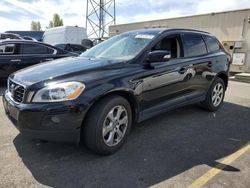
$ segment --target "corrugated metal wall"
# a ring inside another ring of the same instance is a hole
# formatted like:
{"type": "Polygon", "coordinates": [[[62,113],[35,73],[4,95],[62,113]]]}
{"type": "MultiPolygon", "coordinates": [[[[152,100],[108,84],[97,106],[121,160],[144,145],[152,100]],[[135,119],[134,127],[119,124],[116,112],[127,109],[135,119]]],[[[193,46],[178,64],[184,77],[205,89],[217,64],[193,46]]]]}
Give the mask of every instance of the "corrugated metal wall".
{"type": "Polygon", "coordinates": [[[176,18],[160,20],[144,22],[135,23],[110,26],[110,35],[112,35],[123,32],[143,28],[161,27],[176,28],[186,28],[204,30],[209,32],[217,36],[221,40],[240,40],[241,35],[243,30],[244,18],[246,23],[250,15],[250,8],[245,10],[241,10],[228,12],[215,13],[193,16],[176,18]]]}

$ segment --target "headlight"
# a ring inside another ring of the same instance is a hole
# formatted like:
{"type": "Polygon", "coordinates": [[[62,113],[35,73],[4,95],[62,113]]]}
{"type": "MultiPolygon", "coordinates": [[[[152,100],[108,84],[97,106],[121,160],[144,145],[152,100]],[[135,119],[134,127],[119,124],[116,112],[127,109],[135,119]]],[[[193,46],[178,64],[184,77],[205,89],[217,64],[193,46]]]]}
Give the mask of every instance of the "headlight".
{"type": "Polygon", "coordinates": [[[72,100],[76,99],[83,91],[85,89],[85,85],[79,82],[66,82],[64,83],[52,83],[43,88],[36,93],[32,101],[35,102],[55,102],[72,100]]]}

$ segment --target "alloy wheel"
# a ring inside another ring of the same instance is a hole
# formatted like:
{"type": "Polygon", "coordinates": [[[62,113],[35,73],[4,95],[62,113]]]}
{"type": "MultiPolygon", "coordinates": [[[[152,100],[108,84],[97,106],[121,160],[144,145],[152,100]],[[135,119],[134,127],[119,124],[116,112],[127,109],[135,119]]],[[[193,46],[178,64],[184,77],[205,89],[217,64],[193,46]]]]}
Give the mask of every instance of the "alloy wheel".
{"type": "Polygon", "coordinates": [[[102,130],[103,139],[106,145],[111,147],[116,145],[119,144],[125,135],[127,129],[128,123],[128,113],[125,107],[121,105],[116,105],[118,106],[113,107],[106,116],[103,125],[103,132],[102,130]]]}
{"type": "Polygon", "coordinates": [[[214,87],[212,94],[212,102],[215,107],[219,106],[221,103],[223,99],[224,95],[224,88],[222,84],[221,83],[217,83],[214,87]]]}

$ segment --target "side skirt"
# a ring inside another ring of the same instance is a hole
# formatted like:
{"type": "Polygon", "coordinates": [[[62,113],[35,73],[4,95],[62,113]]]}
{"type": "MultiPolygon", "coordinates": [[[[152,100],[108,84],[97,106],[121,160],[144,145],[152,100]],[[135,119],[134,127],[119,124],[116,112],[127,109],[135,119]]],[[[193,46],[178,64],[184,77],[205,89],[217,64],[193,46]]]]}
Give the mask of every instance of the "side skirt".
{"type": "Polygon", "coordinates": [[[194,97],[190,98],[190,96],[186,96],[171,100],[172,101],[167,101],[159,105],[152,107],[141,112],[140,112],[138,120],[138,124],[139,123],[145,120],[146,120],[155,116],[166,112],[180,107],[196,103],[200,102],[205,100],[206,96],[205,94],[197,97],[194,97]]]}

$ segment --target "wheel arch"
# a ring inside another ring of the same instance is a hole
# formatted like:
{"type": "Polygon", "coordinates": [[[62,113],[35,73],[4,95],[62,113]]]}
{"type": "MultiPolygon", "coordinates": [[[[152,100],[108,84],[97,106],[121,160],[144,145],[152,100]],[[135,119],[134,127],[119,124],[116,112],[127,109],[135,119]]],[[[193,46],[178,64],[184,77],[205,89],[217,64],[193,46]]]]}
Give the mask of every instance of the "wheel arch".
{"type": "Polygon", "coordinates": [[[126,99],[129,103],[131,108],[132,114],[132,123],[134,123],[138,120],[139,112],[139,104],[137,100],[132,91],[124,90],[113,90],[115,91],[111,91],[107,93],[98,99],[98,101],[101,100],[106,97],[112,95],[118,95],[126,99]]]}
{"type": "MultiPolygon", "coordinates": [[[[129,103],[131,107],[132,115],[132,125],[136,122],[137,122],[139,115],[139,105],[137,100],[132,91],[124,90],[120,89],[122,90],[116,90],[107,92],[99,97],[90,104],[86,113],[84,116],[81,127],[81,132],[83,129],[83,127],[87,117],[90,111],[95,105],[96,104],[100,101],[106,97],[114,95],[117,95],[125,98],[129,103]]],[[[82,132],[81,133],[82,135],[82,132]]]]}
{"type": "Polygon", "coordinates": [[[228,85],[228,74],[224,72],[221,72],[217,74],[217,77],[222,79],[224,82],[226,89],[228,85]]]}

